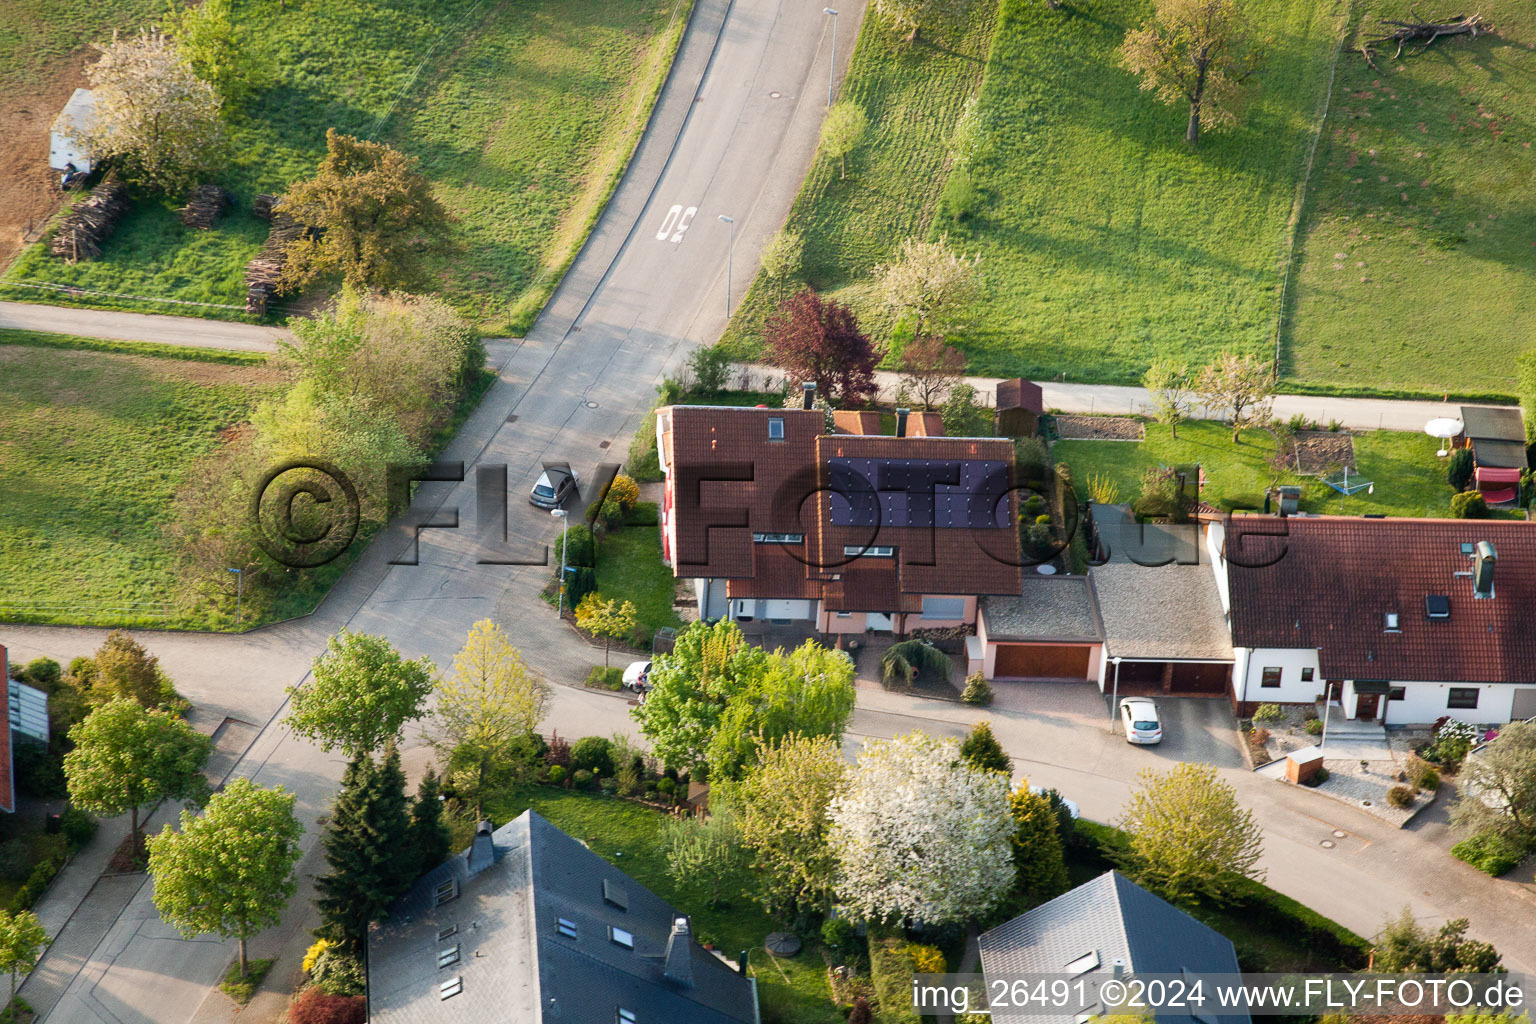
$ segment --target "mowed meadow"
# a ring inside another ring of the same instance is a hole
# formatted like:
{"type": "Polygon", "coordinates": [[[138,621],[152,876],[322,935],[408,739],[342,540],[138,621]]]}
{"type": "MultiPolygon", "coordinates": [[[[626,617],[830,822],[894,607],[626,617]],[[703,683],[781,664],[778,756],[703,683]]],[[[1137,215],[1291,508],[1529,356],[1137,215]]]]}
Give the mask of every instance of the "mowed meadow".
{"type": "Polygon", "coordinates": [[[417,157],[454,219],[447,252],[437,263],[440,293],[495,334],[525,329],[557,283],[622,173],[660,88],[691,8],[691,0],[290,0],[281,8],[267,0],[236,0],[234,10],[268,79],[248,102],[229,112],[230,164],[215,180],[235,193],[235,210],[211,232],[181,226],[173,200],[142,196],[97,261],[68,266],[35,246],[25,250],[0,282],[0,296],[38,300],[39,291],[4,282],[63,284],[142,299],[49,294],[48,300],[156,310],[155,298],[211,304],[166,310],[240,319],[245,297],[244,267],[266,238],[267,226],[248,212],[256,193],[281,193],[291,181],[312,175],[324,153],[326,128],[390,143],[417,157]]]}
{"type": "MultiPolygon", "coordinates": [[[[1153,12],[1151,1],[1080,0],[1053,10],[1035,0],[973,3],[965,23],[937,27],[910,44],[870,12],[841,95],[863,104],[872,126],[843,183],[832,161],[818,160],[788,220],[807,240],[801,282],[851,304],[894,367],[905,333],[880,303],[875,269],[894,258],[904,237],[943,237],[980,259],[977,296],[951,318],[946,338],[964,351],[973,374],[1136,384],[1151,361],[1167,355],[1198,366],[1226,350],[1276,359],[1286,390],[1482,394],[1512,391],[1507,358],[1528,342],[1535,231],[1522,202],[1532,181],[1531,152],[1525,145],[1536,65],[1525,37],[1536,16],[1495,3],[1496,36],[1442,39],[1428,54],[1378,55],[1379,75],[1354,48],[1380,21],[1407,12],[1397,1],[1273,0],[1245,5],[1269,54],[1237,125],[1205,133],[1194,150],[1184,143],[1187,106],[1160,104],[1120,62],[1120,44],[1153,12]],[[970,173],[974,194],[954,203],[954,121],[975,95],[986,139],[970,173]],[[1403,210],[1404,158],[1435,164],[1411,181],[1440,180],[1439,200],[1403,210]],[[1379,276],[1357,288],[1337,273],[1341,261],[1358,280],[1360,258],[1383,263],[1399,290],[1379,276]],[[1417,89],[1400,102],[1369,84],[1382,77],[1417,89]],[[1370,232],[1370,257],[1332,255],[1361,248],[1343,241],[1370,232]],[[1361,183],[1348,154],[1383,164],[1361,183]],[[1444,369],[1476,362],[1476,371],[1446,380],[1444,369]],[[1431,355],[1429,338],[1458,337],[1431,355]],[[1452,330],[1471,310],[1477,324],[1452,330]],[[1410,238],[1404,216],[1423,225],[1410,238]]],[[[781,290],[757,282],[725,339],[742,356],[759,352],[763,323],[781,290]]]]}

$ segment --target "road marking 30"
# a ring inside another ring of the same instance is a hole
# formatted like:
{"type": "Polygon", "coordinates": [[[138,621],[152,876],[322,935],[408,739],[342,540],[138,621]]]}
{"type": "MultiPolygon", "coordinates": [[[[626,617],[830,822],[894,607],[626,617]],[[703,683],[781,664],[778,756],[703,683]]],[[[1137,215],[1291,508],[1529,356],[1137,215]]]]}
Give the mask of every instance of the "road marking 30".
{"type": "Polygon", "coordinates": [[[656,240],[665,241],[670,240],[673,244],[680,243],[683,239],[684,235],[697,211],[697,207],[689,207],[685,208],[680,204],[676,204],[669,209],[656,236],[656,240]]]}

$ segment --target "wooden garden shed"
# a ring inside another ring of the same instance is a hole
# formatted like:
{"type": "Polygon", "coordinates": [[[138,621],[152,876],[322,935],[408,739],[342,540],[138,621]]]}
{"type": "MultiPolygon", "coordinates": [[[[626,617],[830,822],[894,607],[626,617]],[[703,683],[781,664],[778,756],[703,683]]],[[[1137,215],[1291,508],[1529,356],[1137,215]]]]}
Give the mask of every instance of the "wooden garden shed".
{"type": "Polygon", "coordinates": [[[1024,437],[1033,436],[1037,431],[1040,417],[1043,413],[1043,392],[1039,385],[1025,379],[1011,379],[999,382],[996,387],[995,412],[997,434],[1004,436],[1024,437]]]}

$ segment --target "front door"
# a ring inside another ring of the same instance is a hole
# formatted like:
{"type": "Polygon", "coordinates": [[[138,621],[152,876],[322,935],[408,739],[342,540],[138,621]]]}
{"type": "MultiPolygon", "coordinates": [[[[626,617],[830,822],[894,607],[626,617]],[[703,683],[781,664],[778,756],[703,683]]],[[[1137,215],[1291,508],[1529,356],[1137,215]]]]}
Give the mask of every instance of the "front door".
{"type": "Polygon", "coordinates": [[[1365,721],[1373,721],[1377,718],[1380,695],[1376,694],[1356,694],[1356,720],[1365,721]]]}

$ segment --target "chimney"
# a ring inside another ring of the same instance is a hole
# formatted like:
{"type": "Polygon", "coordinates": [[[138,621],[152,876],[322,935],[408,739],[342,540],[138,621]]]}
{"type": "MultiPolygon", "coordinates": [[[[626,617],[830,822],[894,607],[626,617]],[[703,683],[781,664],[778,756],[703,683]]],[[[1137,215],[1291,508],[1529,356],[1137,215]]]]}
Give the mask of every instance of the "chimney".
{"type": "Polygon", "coordinates": [[[691,937],[688,919],[679,915],[674,920],[665,951],[663,977],[681,987],[692,987],[693,983],[691,937]]]}
{"type": "Polygon", "coordinates": [[[896,429],[895,436],[899,438],[905,437],[907,432],[907,422],[910,410],[907,408],[896,408],[896,429]]]}
{"type": "Polygon", "coordinates": [[[802,403],[802,409],[809,410],[814,407],[814,400],[816,385],[814,381],[807,381],[802,383],[802,390],[803,394],[802,403]]]}
{"type": "Polygon", "coordinates": [[[1474,584],[1474,599],[1492,599],[1494,595],[1494,571],[1497,558],[1495,549],[1491,542],[1483,540],[1477,542],[1473,558],[1474,562],[1473,580],[1474,584]]]}
{"type": "Polygon", "coordinates": [[[467,872],[471,876],[492,865],[495,859],[492,835],[493,831],[492,821],[486,819],[479,822],[468,854],[467,872]]]}

